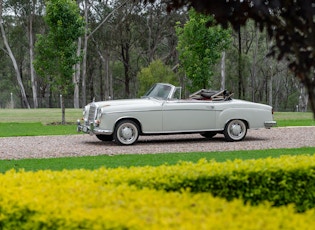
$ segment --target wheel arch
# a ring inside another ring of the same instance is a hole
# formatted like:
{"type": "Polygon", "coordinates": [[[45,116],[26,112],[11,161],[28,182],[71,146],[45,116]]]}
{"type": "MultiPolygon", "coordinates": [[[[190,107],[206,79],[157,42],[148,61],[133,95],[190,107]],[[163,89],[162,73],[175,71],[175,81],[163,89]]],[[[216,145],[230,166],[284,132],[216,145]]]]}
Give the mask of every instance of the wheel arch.
{"type": "Polygon", "coordinates": [[[116,127],[119,122],[126,120],[130,120],[134,122],[138,125],[139,129],[139,134],[142,134],[142,126],[139,120],[133,117],[122,117],[117,120],[116,121],[114,125],[114,129],[113,129],[114,131],[116,127]]]}
{"type": "Polygon", "coordinates": [[[227,108],[225,109],[224,109],[218,113],[217,114],[217,123],[218,127],[216,128],[222,128],[224,129],[229,122],[233,120],[239,120],[243,121],[246,125],[246,128],[249,129],[250,127],[251,116],[249,115],[251,114],[249,110],[248,109],[234,108],[227,108]]]}
{"type": "Polygon", "coordinates": [[[244,122],[246,126],[247,129],[251,129],[250,128],[249,122],[245,119],[243,118],[232,118],[228,120],[225,122],[224,128],[228,125],[230,121],[235,120],[240,120],[244,122]]]}

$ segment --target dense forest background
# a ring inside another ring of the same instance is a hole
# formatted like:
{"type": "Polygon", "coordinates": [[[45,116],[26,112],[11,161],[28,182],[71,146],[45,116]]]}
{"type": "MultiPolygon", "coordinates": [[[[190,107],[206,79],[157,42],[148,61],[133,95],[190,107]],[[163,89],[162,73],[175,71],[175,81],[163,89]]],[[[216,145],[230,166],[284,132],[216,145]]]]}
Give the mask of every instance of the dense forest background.
{"type": "MultiPolygon", "coordinates": [[[[73,77],[73,89],[63,96],[55,92],[49,83],[37,75],[33,67],[33,61],[36,56],[34,49],[37,34],[44,34],[48,29],[43,18],[45,11],[45,2],[40,0],[3,0],[0,11],[1,21],[0,60],[0,108],[37,108],[60,107],[60,99],[63,98],[67,108],[79,108],[93,100],[103,100],[139,97],[142,91],[141,86],[144,78],[150,78],[148,72],[157,71],[162,75],[170,71],[175,75],[171,82],[183,87],[184,95],[189,95],[189,79],[181,67],[178,50],[178,37],[176,33],[176,26],[185,24],[189,19],[188,13],[185,9],[167,13],[164,4],[142,5],[130,0],[77,1],[81,14],[85,21],[85,33],[78,41],[78,54],[82,57],[80,64],[74,67],[76,71],[73,77]]],[[[233,97],[272,105],[276,111],[305,111],[307,107],[307,96],[304,88],[289,70],[285,61],[278,61],[268,57],[268,52],[273,43],[267,36],[265,32],[260,32],[251,22],[241,28],[237,32],[230,30],[232,39],[231,44],[222,54],[222,58],[213,67],[213,75],[209,81],[212,89],[219,89],[223,87],[235,93],[233,97]]],[[[156,82],[167,79],[156,77],[156,82]]]]}

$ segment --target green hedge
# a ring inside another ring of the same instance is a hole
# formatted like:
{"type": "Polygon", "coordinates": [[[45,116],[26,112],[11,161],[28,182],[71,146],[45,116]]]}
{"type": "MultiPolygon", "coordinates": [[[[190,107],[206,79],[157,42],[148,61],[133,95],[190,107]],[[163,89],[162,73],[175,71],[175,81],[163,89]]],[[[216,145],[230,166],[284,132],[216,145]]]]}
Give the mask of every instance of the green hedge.
{"type": "Polygon", "coordinates": [[[154,189],[169,191],[180,191],[184,189],[188,189],[192,192],[196,193],[203,192],[210,192],[212,195],[221,197],[231,200],[235,198],[240,198],[255,205],[264,201],[272,202],[276,206],[291,204],[295,204],[297,211],[301,212],[314,207],[315,203],[315,156],[307,156],[285,156],[278,158],[272,158],[242,161],[238,160],[221,163],[210,161],[202,160],[195,164],[184,162],[178,165],[172,166],[148,167],[134,168],[115,170],[108,170],[108,176],[110,183],[120,183],[125,182],[130,185],[134,185],[140,188],[146,187],[154,189]],[[114,174],[123,175],[117,178],[114,174]]]}
{"type": "Polygon", "coordinates": [[[314,193],[314,172],[315,156],[293,156],[270,159],[241,161],[239,160],[222,163],[202,160],[197,163],[182,163],[172,166],[119,168],[117,169],[77,170],[25,172],[12,170],[0,175],[0,229],[178,229],[308,229],[315,224],[314,193]],[[305,212],[298,214],[296,210],[305,212]]]}

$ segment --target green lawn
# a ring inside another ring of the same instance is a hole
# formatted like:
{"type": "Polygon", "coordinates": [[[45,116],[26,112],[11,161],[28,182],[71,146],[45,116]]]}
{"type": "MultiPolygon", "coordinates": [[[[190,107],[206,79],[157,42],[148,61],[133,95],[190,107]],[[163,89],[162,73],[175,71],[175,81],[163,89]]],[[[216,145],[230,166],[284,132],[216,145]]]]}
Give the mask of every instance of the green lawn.
{"type": "MultiPolygon", "coordinates": [[[[56,170],[84,168],[89,169],[95,169],[101,167],[119,167],[144,166],[148,165],[153,166],[164,164],[174,164],[180,161],[190,161],[195,162],[202,158],[209,159],[213,159],[217,161],[223,161],[237,159],[253,159],[269,157],[276,157],[288,154],[294,155],[299,154],[315,154],[315,147],[313,148],[283,149],[267,150],[220,152],[194,153],[180,153],[158,154],[127,155],[107,156],[79,157],[67,158],[45,159],[4,160],[0,160],[0,172],[4,172],[11,169],[39,170],[46,169],[56,170]]],[[[66,121],[72,124],[67,125],[56,125],[61,119],[61,109],[0,109],[0,137],[25,136],[52,135],[61,135],[76,134],[76,127],[75,122],[82,117],[82,109],[66,109],[66,121]]],[[[279,127],[288,126],[313,126],[315,125],[312,113],[280,112],[274,113],[274,118],[277,122],[279,127]]]]}
{"type": "Polygon", "coordinates": [[[11,160],[0,160],[1,167],[0,168],[0,173],[13,169],[18,170],[23,169],[27,171],[47,170],[82,169],[96,169],[102,167],[113,168],[122,167],[145,166],[156,166],[164,164],[172,165],[177,163],[180,161],[185,161],[196,162],[201,159],[214,160],[219,162],[223,162],[228,160],[243,159],[241,160],[250,159],[255,159],[271,157],[278,157],[282,155],[295,155],[308,154],[310,155],[315,154],[315,147],[309,147],[305,148],[285,149],[258,150],[244,151],[211,152],[200,152],[156,154],[129,154],[108,156],[107,155],[80,157],[53,158],[51,159],[33,159],[11,160]]]}
{"type": "Polygon", "coordinates": [[[315,126],[315,121],[313,118],[313,114],[309,112],[305,113],[299,112],[277,112],[275,113],[274,114],[274,120],[278,121],[277,122],[277,126],[279,127],[294,126],[315,126]]]}
{"type": "Polygon", "coordinates": [[[0,123],[0,137],[4,137],[25,136],[32,136],[53,135],[61,135],[78,134],[76,131],[76,125],[45,125],[39,122],[35,123],[15,123],[11,122],[9,123],[0,123]]]}
{"type": "Polygon", "coordinates": [[[25,136],[53,135],[60,135],[77,134],[76,129],[76,121],[82,118],[82,109],[66,109],[66,121],[67,125],[58,125],[61,121],[62,116],[61,109],[57,109],[0,109],[0,137],[25,136]]]}
{"type": "MultiPolygon", "coordinates": [[[[50,108],[48,109],[0,109],[0,122],[3,123],[13,122],[24,123],[30,123],[39,122],[43,124],[49,124],[54,123],[61,122],[62,116],[61,109],[57,108],[50,108]]],[[[77,120],[82,118],[82,109],[68,109],[67,107],[65,114],[65,118],[67,123],[76,123],[77,120]]]]}

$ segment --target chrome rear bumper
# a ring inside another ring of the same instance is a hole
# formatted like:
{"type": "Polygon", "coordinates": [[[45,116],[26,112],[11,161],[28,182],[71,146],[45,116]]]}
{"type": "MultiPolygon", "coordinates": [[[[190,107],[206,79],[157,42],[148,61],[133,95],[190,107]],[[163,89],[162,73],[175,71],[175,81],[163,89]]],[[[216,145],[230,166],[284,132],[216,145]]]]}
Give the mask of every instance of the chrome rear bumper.
{"type": "Polygon", "coordinates": [[[264,125],[266,129],[271,129],[269,128],[273,127],[277,125],[277,122],[275,121],[266,121],[265,120],[264,125]]]}

